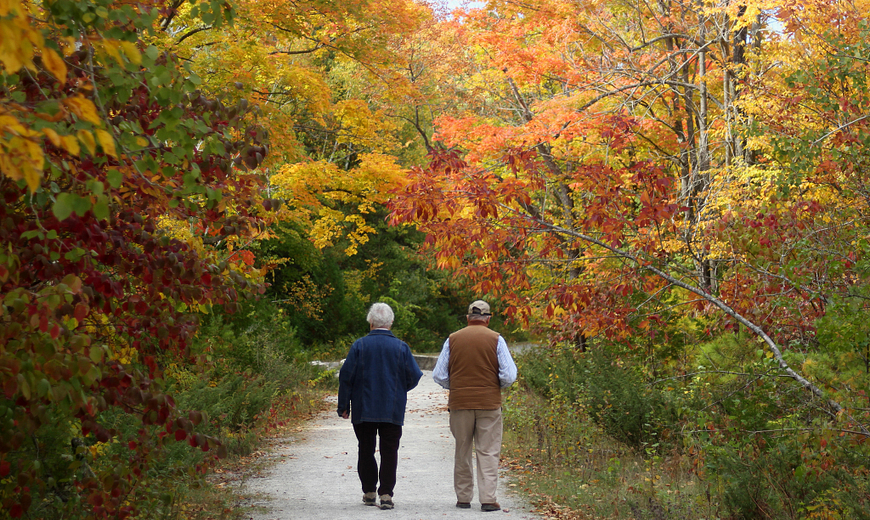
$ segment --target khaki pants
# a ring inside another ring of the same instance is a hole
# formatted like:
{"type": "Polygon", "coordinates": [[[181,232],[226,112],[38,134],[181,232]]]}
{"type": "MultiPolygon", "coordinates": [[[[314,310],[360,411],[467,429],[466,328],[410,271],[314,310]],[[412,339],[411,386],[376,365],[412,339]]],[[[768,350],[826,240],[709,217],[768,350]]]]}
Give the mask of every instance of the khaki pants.
{"type": "Polygon", "coordinates": [[[500,408],[495,410],[450,410],[450,428],[456,443],[455,448],[454,473],[454,487],[458,502],[471,502],[474,488],[472,469],[472,444],[476,453],[478,493],[481,504],[496,502],[498,468],[502,437],[502,412],[500,408]]]}

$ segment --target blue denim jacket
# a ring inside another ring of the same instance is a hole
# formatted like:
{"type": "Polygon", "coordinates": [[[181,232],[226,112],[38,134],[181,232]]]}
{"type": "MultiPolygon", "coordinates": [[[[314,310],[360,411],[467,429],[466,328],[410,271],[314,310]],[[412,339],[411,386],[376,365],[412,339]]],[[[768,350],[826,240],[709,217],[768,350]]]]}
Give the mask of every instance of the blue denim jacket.
{"type": "Polygon", "coordinates": [[[337,412],[340,415],[349,409],[352,423],[357,424],[363,422],[385,422],[403,426],[407,396],[407,392],[416,387],[422,375],[408,345],[394,336],[390,331],[383,329],[376,329],[354,342],[339,373],[339,391],[337,412]]]}

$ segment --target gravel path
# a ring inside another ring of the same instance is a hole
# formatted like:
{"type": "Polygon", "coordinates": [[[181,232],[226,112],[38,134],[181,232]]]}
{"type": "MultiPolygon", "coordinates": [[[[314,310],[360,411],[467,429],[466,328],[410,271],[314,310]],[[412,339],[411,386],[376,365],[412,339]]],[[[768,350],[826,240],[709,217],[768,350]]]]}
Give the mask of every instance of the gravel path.
{"type": "Polygon", "coordinates": [[[482,513],[476,495],[471,509],[456,509],[452,481],[453,440],[448,429],[447,392],[433,382],[430,371],[425,371],[420,384],[410,392],[399,454],[399,464],[394,498],[395,510],[383,510],[362,505],[362,494],[356,471],[356,441],[350,421],[339,418],[335,412],[334,396],[329,410],[319,415],[304,431],[289,439],[279,447],[275,456],[282,461],[263,473],[262,478],[248,479],[246,492],[258,497],[253,504],[270,511],[252,516],[252,520],[279,520],[298,519],[329,520],[386,517],[394,520],[416,519],[467,520],[474,517],[528,519],[539,519],[511,490],[510,482],[503,473],[499,481],[498,499],[503,512],[482,513]]]}

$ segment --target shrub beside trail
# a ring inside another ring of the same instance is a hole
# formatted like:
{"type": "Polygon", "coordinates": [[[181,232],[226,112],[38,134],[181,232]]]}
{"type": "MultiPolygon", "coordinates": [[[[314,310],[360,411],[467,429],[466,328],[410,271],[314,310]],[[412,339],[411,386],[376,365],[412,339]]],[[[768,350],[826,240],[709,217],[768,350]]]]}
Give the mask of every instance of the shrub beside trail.
{"type": "Polygon", "coordinates": [[[558,518],[645,519],[719,518],[728,519],[870,518],[870,482],[867,467],[868,446],[827,418],[815,417],[804,392],[776,393],[772,383],[758,376],[770,369],[768,360],[755,354],[745,336],[728,335],[696,347],[686,346],[688,366],[715,363],[717,369],[671,378],[653,378],[633,354],[602,343],[587,353],[568,347],[541,348],[517,356],[521,382],[505,400],[505,437],[507,462],[518,478],[518,483],[546,513],[558,518]]]}

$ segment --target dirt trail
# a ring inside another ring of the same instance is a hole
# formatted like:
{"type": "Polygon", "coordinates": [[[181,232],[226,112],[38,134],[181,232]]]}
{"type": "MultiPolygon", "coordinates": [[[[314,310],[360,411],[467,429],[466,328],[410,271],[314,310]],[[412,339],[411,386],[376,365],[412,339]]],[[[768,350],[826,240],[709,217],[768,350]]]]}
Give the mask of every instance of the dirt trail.
{"type": "Polygon", "coordinates": [[[395,510],[385,510],[363,505],[359,481],[356,472],[356,440],[349,420],[340,419],[335,412],[334,398],[329,410],[316,417],[307,428],[280,446],[274,456],[284,460],[246,483],[246,492],[258,497],[254,502],[257,506],[269,509],[268,513],[251,515],[254,520],[320,519],[325,520],[367,518],[465,520],[475,517],[526,519],[539,519],[511,490],[510,482],[504,474],[500,477],[498,499],[503,512],[481,512],[476,493],[471,509],[457,509],[452,483],[453,440],[448,429],[447,392],[432,382],[431,371],[425,371],[420,384],[410,392],[399,454],[398,478],[394,496],[395,510]]]}

